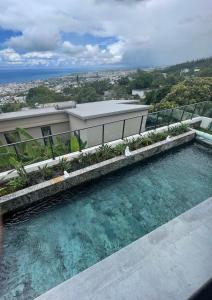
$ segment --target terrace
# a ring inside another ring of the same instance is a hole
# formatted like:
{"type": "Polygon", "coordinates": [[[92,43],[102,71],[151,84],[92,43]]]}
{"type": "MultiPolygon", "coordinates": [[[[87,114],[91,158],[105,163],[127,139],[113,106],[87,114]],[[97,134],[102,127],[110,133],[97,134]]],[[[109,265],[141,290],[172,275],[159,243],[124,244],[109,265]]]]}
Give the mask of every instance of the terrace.
{"type": "Polygon", "coordinates": [[[40,299],[128,299],[132,296],[136,299],[142,295],[146,299],[157,299],[158,292],[163,299],[187,299],[212,277],[209,250],[212,241],[209,237],[211,202],[211,148],[195,143],[196,131],[189,127],[202,126],[209,129],[211,122],[210,115],[211,103],[205,102],[169,110],[148,114],[146,122],[146,128],[142,131],[143,115],[97,126],[101,129],[100,144],[87,145],[83,131],[94,130],[96,126],[65,132],[57,136],[68,135],[71,142],[59,148],[52,135],[45,137],[48,143],[43,143],[43,138],[33,139],[24,139],[20,142],[1,146],[1,154],[7,154],[11,163],[15,161],[16,171],[6,170],[0,175],[2,179],[0,206],[4,216],[4,236],[3,247],[4,253],[0,275],[1,288],[0,296],[24,299],[32,299],[40,295],[40,299]],[[111,130],[116,122],[121,122],[119,139],[107,136],[107,127],[111,130]],[[44,154],[33,164],[28,151],[44,154]],[[25,181],[18,189],[11,184],[17,181],[22,175],[25,181]],[[127,145],[131,152],[129,158],[124,154],[127,145]],[[167,289],[167,278],[171,287],[167,289]],[[192,247],[199,240],[198,247],[192,247]],[[182,289],[178,291],[179,281],[182,289]],[[11,189],[8,195],[8,185],[11,189]]]}

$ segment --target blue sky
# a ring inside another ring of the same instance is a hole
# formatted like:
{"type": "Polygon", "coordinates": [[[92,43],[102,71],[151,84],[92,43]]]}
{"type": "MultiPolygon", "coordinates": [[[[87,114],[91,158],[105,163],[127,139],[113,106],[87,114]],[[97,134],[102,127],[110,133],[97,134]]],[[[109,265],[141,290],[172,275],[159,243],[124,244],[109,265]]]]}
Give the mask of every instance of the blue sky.
{"type": "Polygon", "coordinates": [[[1,48],[4,48],[4,42],[7,42],[5,41],[9,39],[13,36],[17,36],[22,34],[20,30],[20,32],[11,30],[4,29],[0,27],[0,44],[1,48]]]}
{"type": "Polygon", "coordinates": [[[155,66],[166,65],[203,57],[212,56],[212,0],[90,0],[1,0],[0,5],[0,67],[71,67],[120,66],[155,66]]]}

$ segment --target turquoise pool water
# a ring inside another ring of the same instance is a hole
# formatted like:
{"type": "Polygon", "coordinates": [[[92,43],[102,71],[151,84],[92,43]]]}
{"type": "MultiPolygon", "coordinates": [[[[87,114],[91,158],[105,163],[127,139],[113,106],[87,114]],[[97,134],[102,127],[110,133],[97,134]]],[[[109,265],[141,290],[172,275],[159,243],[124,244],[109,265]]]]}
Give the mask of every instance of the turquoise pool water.
{"type": "Polygon", "coordinates": [[[8,217],[5,221],[3,250],[4,254],[0,264],[0,299],[31,299],[85,269],[187,210],[204,200],[212,195],[212,150],[199,145],[193,144],[173,151],[156,158],[152,159],[145,163],[140,163],[112,174],[92,183],[62,193],[55,198],[48,199],[43,203],[8,217]]]}

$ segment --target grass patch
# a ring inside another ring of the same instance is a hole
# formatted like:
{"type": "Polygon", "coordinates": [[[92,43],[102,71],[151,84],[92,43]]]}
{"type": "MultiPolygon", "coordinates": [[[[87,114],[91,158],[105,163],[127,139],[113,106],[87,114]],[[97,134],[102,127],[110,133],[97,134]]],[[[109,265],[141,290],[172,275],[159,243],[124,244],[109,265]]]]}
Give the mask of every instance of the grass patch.
{"type": "Polygon", "coordinates": [[[212,134],[212,129],[206,128],[197,128],[197,130],[198,130],[205,133],[212,134]]]}

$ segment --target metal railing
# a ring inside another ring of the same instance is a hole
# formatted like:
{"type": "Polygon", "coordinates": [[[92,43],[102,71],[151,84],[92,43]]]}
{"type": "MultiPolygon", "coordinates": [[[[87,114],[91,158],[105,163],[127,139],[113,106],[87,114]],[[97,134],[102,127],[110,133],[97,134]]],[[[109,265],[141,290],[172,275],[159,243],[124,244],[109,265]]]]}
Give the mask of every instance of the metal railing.
{"type": "Polygon", "coordinates": [[[27,157],[27,149],[26,145],[30,146],[32,151],[39,151],[37,160],[40,161],[50,158],[55,159],[56,156],[64,155],[73,151],[71,149],[72,137],[75,136],[78,142],[78,150],[81,151],[85,147],[86,137],[89,130],[93,130],[89,138],[93,137],[93,141],[89,142],[88,146],[91,147],[104,144],[119,139],[124,139],[132,135],[141,134],[142,132],[158,128],[164,126],[168,126],[174,123],[194,118],[203,114],[208,104],[212,112],[212,102],[207,101],[201,102],[169,109],[167,109],[151,113],[147,115],[141,115],[120,120],[105,123],[97,125],[78,129],[45,136],[36,138],[23,140],[21,141],[0,146],[0,171],[10,168],[9,163],[7,168],[7,163],[5,160],[5,169],[2,165],[4,156],[8,161],[8,156],[14,156],[19,161],[21,161],[25,164],[30,164],[37,161],[36,159],[33,160],[27,157]],[[64,147],[64,149],[57,150],[61,147],[61,142],[64,147]],[[61,138],[59,145],[58,144],[57,137],[61,138]],[[48,141],[47,146],[44,142],[44,139],[48,141]],[[39,157],[43,152],[43,156],[40,160],[39,157]],[[134,120],[134,124],[127,124],[134,120]],[[100,134],[97,138],[98,130],[100,134]],[[41,141],[39,144],[36,142],[41,141]],[[108,130],[109,134],[106,134],[108,130]]]}

